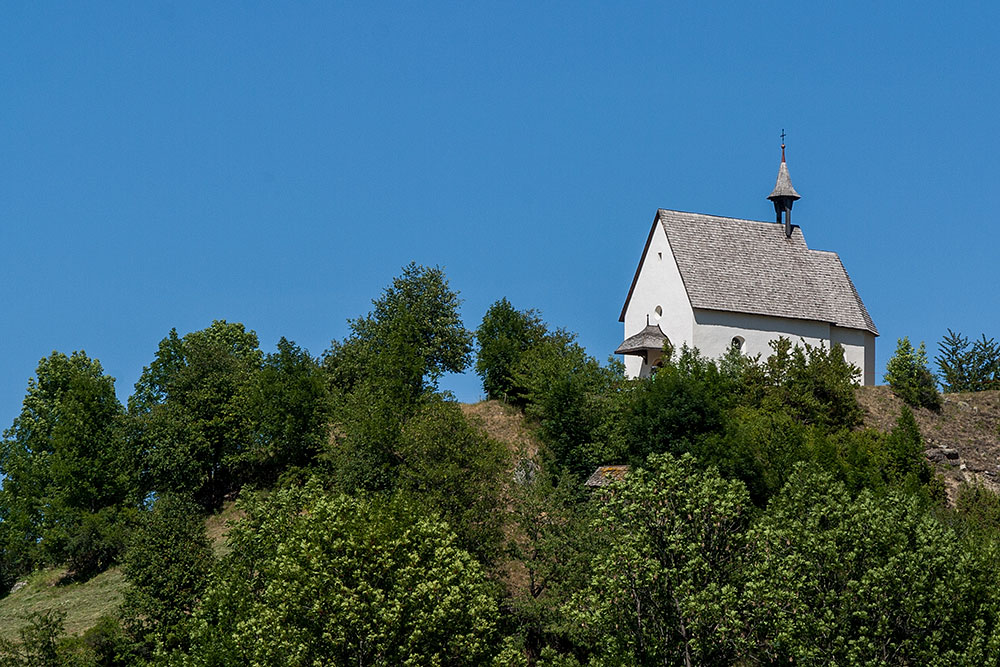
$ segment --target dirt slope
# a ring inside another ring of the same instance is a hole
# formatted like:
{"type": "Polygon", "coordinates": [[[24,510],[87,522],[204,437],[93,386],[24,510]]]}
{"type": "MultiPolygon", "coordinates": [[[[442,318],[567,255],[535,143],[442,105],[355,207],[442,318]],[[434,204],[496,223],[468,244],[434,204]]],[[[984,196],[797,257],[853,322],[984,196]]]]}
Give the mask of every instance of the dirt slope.
{"type": "MultiPolygon", "coordinates": [[[[921,408],[913,410],[924,439],[927,457],[943,475],[952,491],[962,481],[978,481],[1000,493],[1000,391],[987,391],[971,393],[943,394],[941,411],[935,412],[921,408]]],[[[904,403],[886,386],[859,388],[857,394],[859,402],[865,412],[865,426],[887,431],[892,429],[904,403]]]]}
{"type": "Polygon", "coordinates": [[[538,443],[528,426],[524,416],[518,409],[497,400],[488,400],[473,404],[460,404],[465,417],[484,430],[489,437],[507,445],[512,452],[530,460],[536,460],[538,451],[538,443]]]}

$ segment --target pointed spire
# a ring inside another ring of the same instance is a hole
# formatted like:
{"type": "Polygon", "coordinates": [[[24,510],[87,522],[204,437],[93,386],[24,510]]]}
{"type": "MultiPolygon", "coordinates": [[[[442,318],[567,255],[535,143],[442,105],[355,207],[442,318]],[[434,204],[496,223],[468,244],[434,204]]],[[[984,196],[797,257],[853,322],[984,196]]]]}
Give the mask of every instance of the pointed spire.
{"type": "Polygon", "coordinates": [[[793,203],[801,198],[792,185],[785,158],[785,145],[784,140],[785,134],[783,129],[782,134],[782,156],[776,183],[772,192],[767,198],[773,203],[776,214],[777,222],[781,223],[784,217],[784,229],[786,236],[790,238],[792,234],[791,213],[793,203]]]}
{"type": "Polygon", "coordinates": [[[772,192],[767,198],[772,201],[774,201],[779,198],[791,198],[792,201],[800,199],[800,195],[796,191],[793,186],[790,177],[785,158],[785,144],[782,142],[782,157],[775,186],[772,192]]]}

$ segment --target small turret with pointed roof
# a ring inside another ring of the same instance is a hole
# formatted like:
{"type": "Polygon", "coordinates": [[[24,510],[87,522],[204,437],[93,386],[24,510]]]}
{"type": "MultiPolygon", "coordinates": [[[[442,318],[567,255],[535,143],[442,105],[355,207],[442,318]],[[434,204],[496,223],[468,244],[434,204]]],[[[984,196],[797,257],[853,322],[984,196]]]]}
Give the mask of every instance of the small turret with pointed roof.
{"type": "Polygon", "coordinates": [[[782,223],[782,214],[784,213],[785,236],[790,238],[792,232],[791,217],[792,204],[801,197],[792,185],[785,157],[784,130],[782,136],[782,153],[780,166],[775,186],[772,192],[767,198],[773,202],[778,224],[782,223]]]}

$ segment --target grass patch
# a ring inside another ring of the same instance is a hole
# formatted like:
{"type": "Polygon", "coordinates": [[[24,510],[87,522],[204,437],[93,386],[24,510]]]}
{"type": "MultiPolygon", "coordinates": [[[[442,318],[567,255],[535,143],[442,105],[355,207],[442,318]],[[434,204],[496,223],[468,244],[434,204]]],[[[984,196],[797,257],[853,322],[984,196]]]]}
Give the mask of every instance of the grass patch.
{"type": "Polygon", "coordinates": [[[126,583],[120,569],[116,567],[100,574],[85,582],[64,584],[58,584],[66,575],[65,568],[49,568],[37,571],[28,577],[26,586],[0,600],[0,638],[18,640],[18,630],[26,624],[26,617],[34,613],[58,609],[66,612],[65,627],[67,633],[77,635],[92,627],[101,616],[114,614],[119,606],[126,583]]]}
{"type": "Polygon", "coordinates": [[[234,501],[227,501],[219,513],[210,516],[205,520],[206,535],[212,548],[213,554],[218,558],[228,554],[230,550],[227,539],[230,526],[227,524],[241,520],[246,513],[237,509],[234,501]]]}
{"type": "MultiPolygon", "coordinates": [[[[67,572],[66,568],[50,567],[33,573],[27,577],[27,583],[24,587],[0,600],[0,638],[19,641],[19,631],[27,622],[27,617],[34,613],[60,609],[65,612],[65,629],[67,634],[79,635],[94,626],[102,616],[116,614],[121,603],[124,590],[128,585],[120,568],[114,567],[84,582],[64,583],[67,572]]],[[[230,551],[226,539],[229,528],[227,523],[241,519],[244,513],[236,509],[234,502],[227,502],[221,512],[206,518],[206,534],[217,558],[230,551]]]]}

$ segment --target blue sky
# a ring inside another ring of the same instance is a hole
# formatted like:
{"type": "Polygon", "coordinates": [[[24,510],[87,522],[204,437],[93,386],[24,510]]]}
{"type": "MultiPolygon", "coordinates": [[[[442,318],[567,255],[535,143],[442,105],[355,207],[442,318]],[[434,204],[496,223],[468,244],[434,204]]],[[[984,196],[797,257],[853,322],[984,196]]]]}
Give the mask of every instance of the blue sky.
{"type": "MultiPolygon", "coordinates": [[[[811,247],[838,251],[882,333],[877,349],[879,379],[899,336],[926,341],[932,353],[946,329],[1000,337],[996,269],[999,193],[997,3],[833,3],[807,9],[806,3],[395,3],[121,3],[11,3],[0,9],[0,278],[0,425],[10,425],[40,357],[82,348],[115,377],[123,400],[171,326],[183,334],[219,319],[242,322],[256,331],[266,352],[284,335],[319,355],[409,261],[442,266],[463,297],[465,323],[473,329],[491,303],[505,295],[517,308],[537,308],[548,322],[574,330],[592,354],[604,360],[622,339],[618,315],[655,210],[660,207],[767,220],[784,127],[791,175],[801,196],[794,215],[811,247]]],[[[479,381],[471,374],[443,382],[463,401],[480,397],[479,381]]]]}

